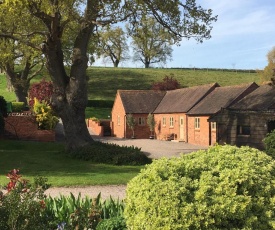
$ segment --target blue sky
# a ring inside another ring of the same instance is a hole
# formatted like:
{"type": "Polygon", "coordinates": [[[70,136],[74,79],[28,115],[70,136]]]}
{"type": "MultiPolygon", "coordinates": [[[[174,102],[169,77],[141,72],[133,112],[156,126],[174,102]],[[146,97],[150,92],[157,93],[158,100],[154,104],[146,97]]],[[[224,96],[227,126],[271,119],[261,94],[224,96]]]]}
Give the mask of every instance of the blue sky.
{"type": "MultiPolygon", "coordinates": [[[[266,53],[275,46],[275,0],[198,0],[202,7],[212,9],[214,15],[218,15],[218,21],[213,24],[212,37],[210,40],[205,40],[201,45],[193,40],[183,40],[180,46],[173,46],[173,60],[168,62],[164,67],[186,67],[209,68],[222,68],[245,69],[263,69],[267,64],[266,53]]],[[[142,63],[134,63],[129,61],[119,65],[122,67],[143,67],[142,63]]],[[[97,66],[112,66],[111,63],[103,63],[100,59],[94,64],[97,66]]]]}

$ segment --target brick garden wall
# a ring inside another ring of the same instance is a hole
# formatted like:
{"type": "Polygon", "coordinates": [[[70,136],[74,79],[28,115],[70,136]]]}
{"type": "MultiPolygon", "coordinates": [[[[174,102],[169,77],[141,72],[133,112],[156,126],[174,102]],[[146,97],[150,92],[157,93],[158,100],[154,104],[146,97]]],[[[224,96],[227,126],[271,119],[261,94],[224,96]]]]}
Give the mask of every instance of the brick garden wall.
{"type": "Polygon", "coordinates": [[[4,139],[8,139],[29,140],[36,141],[50,142],[55,141],[55,131],[53,130],[39,130],[38,127],[36,120],[35,122],[35,117],[29,112],[25,112],[23,113],[10,113],[6,119],[5,117],[5,128],[4,139]]]}

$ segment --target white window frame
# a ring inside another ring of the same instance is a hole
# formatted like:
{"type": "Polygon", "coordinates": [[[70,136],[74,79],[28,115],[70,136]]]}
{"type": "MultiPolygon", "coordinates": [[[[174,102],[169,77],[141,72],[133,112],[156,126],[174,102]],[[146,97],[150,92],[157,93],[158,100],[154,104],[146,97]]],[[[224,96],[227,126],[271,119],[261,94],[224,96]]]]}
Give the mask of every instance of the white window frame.
{"type": "Polygon", "coordinates": [[[195,129],[198,129],[196,130],[200,129],[200,118],[199,117],[195,117],[195,122],[194,123],[195,129]]]}
{"type": "Polygon", "coordinates": [[[162,126],[165,127],[166,127],[166,117],[162,117],[162,126]]]}
{"type": "Polygon", "coordinates": [[[144,126],[145,124],[145,117],[139,117],[138,120],[138,125],[140,126],[144,126]]]}
{"type": "Polygon", "coordinates": [[[170,127],[174,127],[174,117],[170,117],[169,121],[170,127]]]}
{"type": "Polygon", "coordinates": [[[117,124],[119,127],[121,123],[120,122],[120,116],[118,114],[117,119],[117,124]]]}
{"type": "Polygon", "coordinates": [[[211,122],[211,129],[212,131],[216,131],[216,126],[217,128],[216,122],[211,122]]]}

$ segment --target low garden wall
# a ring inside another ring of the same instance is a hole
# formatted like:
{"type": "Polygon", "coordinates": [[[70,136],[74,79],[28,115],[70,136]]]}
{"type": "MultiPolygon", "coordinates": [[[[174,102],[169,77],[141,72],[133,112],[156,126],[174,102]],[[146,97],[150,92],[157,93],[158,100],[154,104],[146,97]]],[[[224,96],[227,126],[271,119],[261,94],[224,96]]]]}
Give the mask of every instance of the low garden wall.
{"type": "Polygon", "coordinates": [[[92,120],[93,119],[87,119],[87,125],[90,129],[91,128],[95,135],[104,136],[104,127],[100,125],[100,122],[92,120]]]}
{"type": "Polygon", "coordinates": [[[31,112],[27,111],[28,112],[14,113],[9,113],[7,118],[6,116],[5,121],[5,125],[4,138],[7,139],[30,140],[35,141],[49,142],[51,142],[55,141],[55,130],[39,130],[38,127],[35,117],[31,112]]]}

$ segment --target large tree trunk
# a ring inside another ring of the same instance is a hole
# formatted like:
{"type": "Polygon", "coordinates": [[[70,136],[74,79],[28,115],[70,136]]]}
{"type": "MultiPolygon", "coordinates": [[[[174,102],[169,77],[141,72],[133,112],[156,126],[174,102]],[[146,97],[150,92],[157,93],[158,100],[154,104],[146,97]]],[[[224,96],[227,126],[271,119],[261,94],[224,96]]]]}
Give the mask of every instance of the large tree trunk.
{"type": "Polygon", "coordinates": [[[28,99],[28,90],[29,86],[16,85],[14,86],[14,90],[16,97],[16,101],[19,102],[23,102],[25,106],[26,105],[28,104],[27,97],[28,99]]]}
{"type": "Polygon", "coordinates": [[[12,87],[15,93],[17,102],[24,102],[25,105],[27,105],[28,90],[30,85],[29,78],[28,80],[29,68],[28,70],[24,69],[23,71],[19,73],[15,73],[14,68],[14,67],[7,63],[4,69],[6,74],[7,83],[11,84],[10,85],[10,87],[12,87]]]}
{"type": "Polygon", "coordinates": [[[118,67],[119,63],[119,60],[117,58],[114,63],[113,61],[114,67],[118,67]]]}
{"type": "MultiPolygon", "coordinates": [[[[91,33],[93,31],[93,27],[85,22],[84,21],[80,31],[75,41],[72,57],[72,64],[69,77],[66,73],[64,65],[64,59],[62,49],[61,37],[63,32],[60,23],[60,14],[57,12],[54,17],[52,17],[50,22],[46,21],[45,22],[51,29],[44,44],[41,48],[46,58],[46,65],[54,85],[54,91],[52,101],[53,108],[61,118],[63,123],[67,150],[72,150],[91,144],[93,140],[89,133],[85,120],[85,110],[87,103],[87,79],[86,72],[88,60],[87,55],[87,48],[91,33]]],[[[93,1],[88,1],[91,5],[93,1]]],[[[91,14],[91,11],[86,13],[91,14]]]]}

